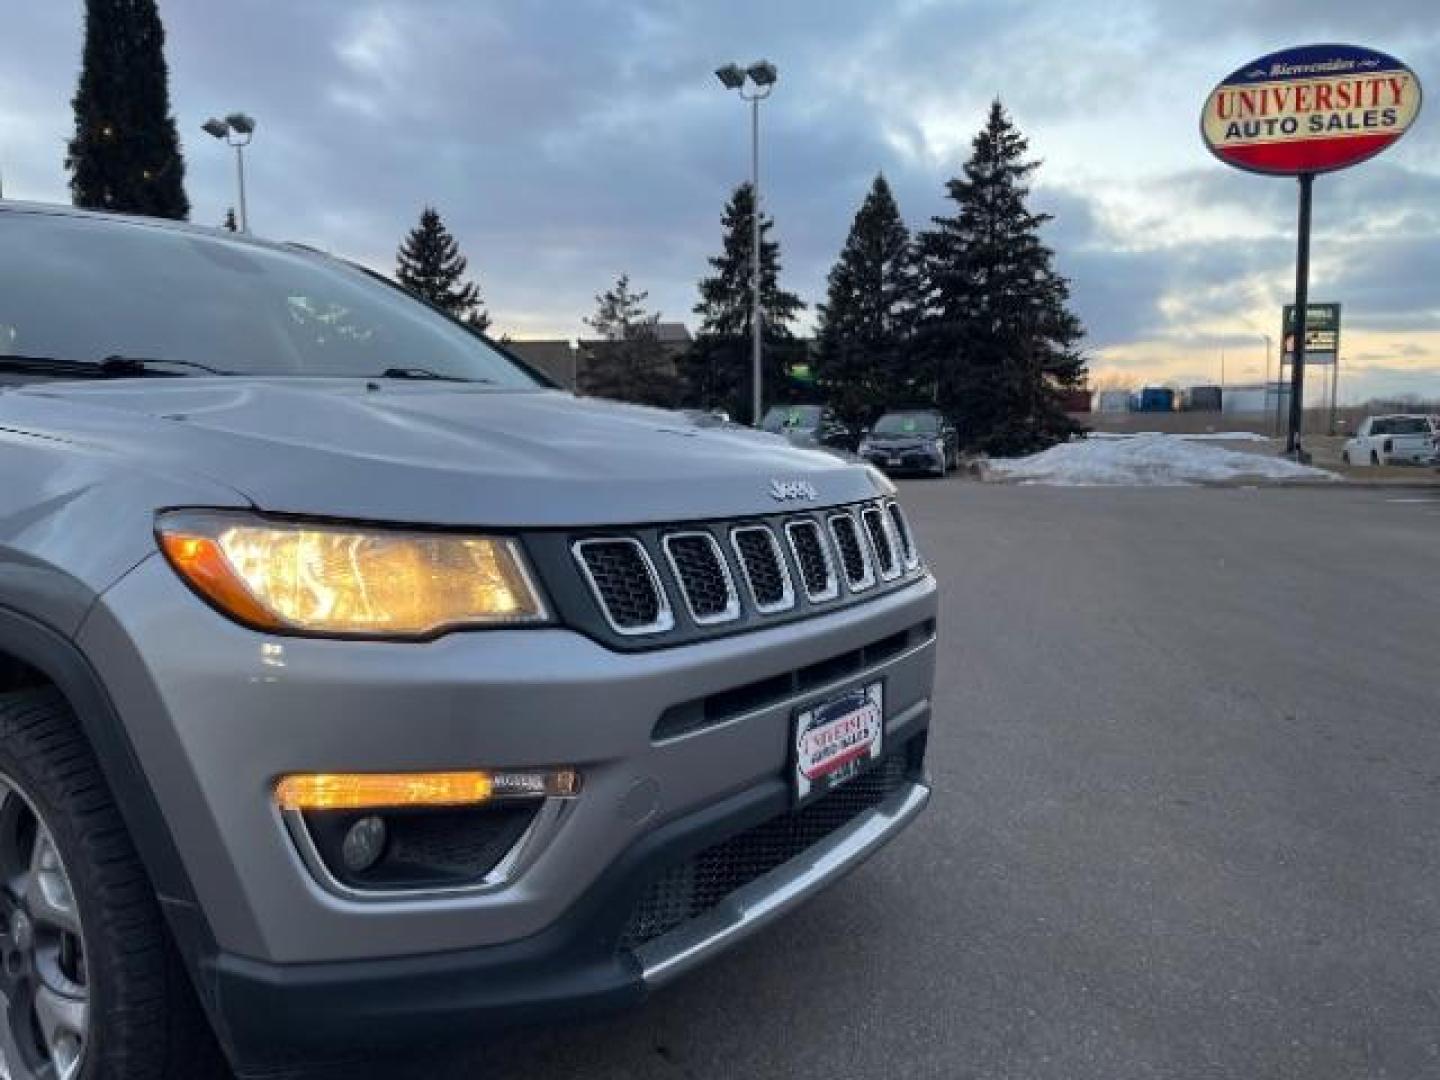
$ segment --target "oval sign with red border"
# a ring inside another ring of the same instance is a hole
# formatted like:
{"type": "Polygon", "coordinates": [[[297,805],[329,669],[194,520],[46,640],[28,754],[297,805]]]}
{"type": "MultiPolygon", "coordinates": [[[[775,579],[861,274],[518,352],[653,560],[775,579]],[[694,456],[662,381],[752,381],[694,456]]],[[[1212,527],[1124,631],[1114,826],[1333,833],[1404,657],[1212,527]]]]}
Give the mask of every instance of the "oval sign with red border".
{"type": "Polygon", "coordinates": [[[1224,162],[1249,171],[1286,176],[1333,171],[1359,163],[1383,151],[1401,137],[1419,114],[1422,90],[1415,73],[1395,58],[1369,48],[1340,44],[1317,44],[1274,52],[1243,66],[1220,83],[1208,96],[1201,119],[1202,134],[1209,149],[1224,162]]]}

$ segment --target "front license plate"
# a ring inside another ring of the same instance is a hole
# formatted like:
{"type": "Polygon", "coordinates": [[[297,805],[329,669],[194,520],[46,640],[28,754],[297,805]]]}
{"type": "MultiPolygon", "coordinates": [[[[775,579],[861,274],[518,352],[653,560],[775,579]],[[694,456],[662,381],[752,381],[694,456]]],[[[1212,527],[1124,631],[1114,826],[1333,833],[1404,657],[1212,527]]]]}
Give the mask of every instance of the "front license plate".
{"type": "Polygon", "coordinates": [[[797,713],[793,731],[794,790],[797,802],[804,802],[831,790],[862,772],[882,754],[884,730],[883,683],[876,682],[797,713]]]}

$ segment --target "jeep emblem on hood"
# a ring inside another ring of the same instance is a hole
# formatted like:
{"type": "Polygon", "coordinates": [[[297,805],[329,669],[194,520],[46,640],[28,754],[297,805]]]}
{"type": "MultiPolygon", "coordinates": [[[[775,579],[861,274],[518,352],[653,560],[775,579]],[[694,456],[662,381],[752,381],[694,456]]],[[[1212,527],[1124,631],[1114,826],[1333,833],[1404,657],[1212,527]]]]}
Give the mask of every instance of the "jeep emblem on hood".
{"type": "Polygon", "coordinates": [[[770,485],[770,492],[773,498],[779,501],[816,501],[819,497],[818,491],[810,482],[802,480],[788,480],[773,479],[770,485]]]}

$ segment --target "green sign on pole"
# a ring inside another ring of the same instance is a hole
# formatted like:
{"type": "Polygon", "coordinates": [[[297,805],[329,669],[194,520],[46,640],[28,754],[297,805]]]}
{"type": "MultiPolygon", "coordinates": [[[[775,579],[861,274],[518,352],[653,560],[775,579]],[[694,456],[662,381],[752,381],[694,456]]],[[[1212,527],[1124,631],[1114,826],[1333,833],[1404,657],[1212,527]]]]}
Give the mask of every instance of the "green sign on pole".
{"type": "MultiPolygon", "coordinates": [[[[1340,345],[1341,305],[1337,303],[1307,304],[1304,362],[1306,366],[1329,366],[1337,363],[1340,345]]],[[[1295,325],[1295,305],[1287,304],[1283,308],[1282,331],[1282,363],[1287,364],[1293,362],[1295,325]]]]}

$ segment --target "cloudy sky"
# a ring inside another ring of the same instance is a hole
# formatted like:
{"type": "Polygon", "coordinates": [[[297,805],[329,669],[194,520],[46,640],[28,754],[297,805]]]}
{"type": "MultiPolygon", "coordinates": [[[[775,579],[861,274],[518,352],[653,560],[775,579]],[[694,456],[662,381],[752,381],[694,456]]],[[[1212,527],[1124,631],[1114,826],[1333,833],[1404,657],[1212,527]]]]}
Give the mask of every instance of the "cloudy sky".
{"type": "MultiPolygon", "coordinates": [[[[772,58],[782,79],[763,116],[764,188],[782,246],[786,283],[812,303],[874,172],[885,171],[913,228],[945,209],[943,181],[959,169],[990,98],[1001,96],[1043,160],[1034,198],[1057,216],[1047,233],[1088,329],[1092,366],[1102,381],[1215,381],[1224,351],[1228,381],[1259,380],[1293,274],[1294,181],[1251,176],[1222,167],[1200,145],[1196,119],[1210,85],[1250,58],[1297,41],[1350,40],[1395,54],[1440,88],[1440,20],[1433,0],[889,0],[160,0],[195,220],[218,223],[233,199],[233,161],[198,127],[209,114],[245,109],[261,124],[249,159],[251,226],[266,235],[306,241],[391,271],[396,245],[425,202],[436,204],[470,256],[499,331],[518,337],[578,336],[594,294],[625,270],[668,318],[688,319],[706,256],[718,246],[720,206],[748,169],[748,117],[710,73],[721,61],[772,58]]],[[[1433,106],[1404,140],[1371,164],[1318,180],[1312,298],[1345,303],[1344,398],[1408,391],[1440,397],[1440,119],[1433,106]]],[[[0,164],[8,197],[63,201],[69,197],[62,163],[81,46],[81,0],[10,0],[0,41],[0,164]]]]}

